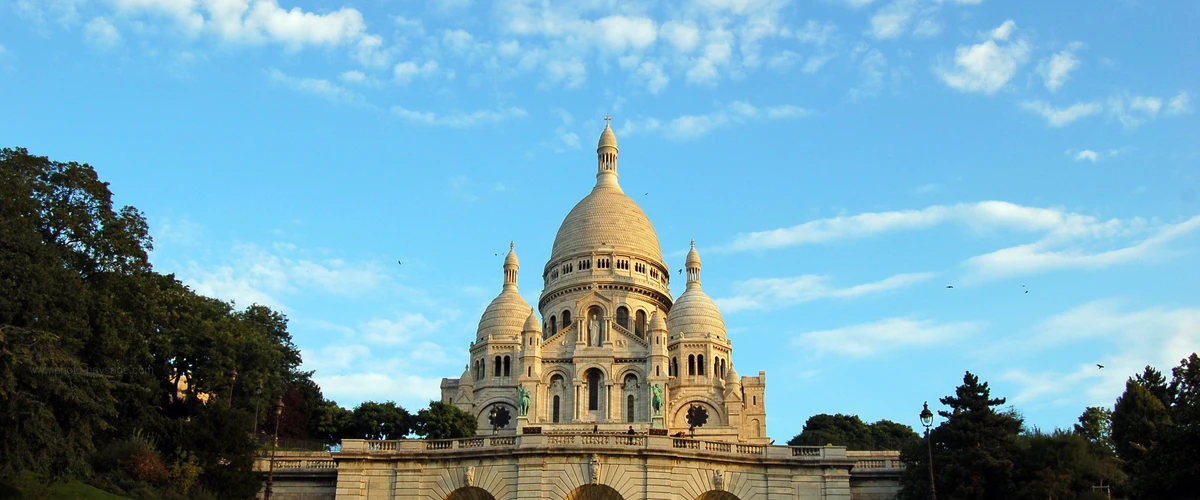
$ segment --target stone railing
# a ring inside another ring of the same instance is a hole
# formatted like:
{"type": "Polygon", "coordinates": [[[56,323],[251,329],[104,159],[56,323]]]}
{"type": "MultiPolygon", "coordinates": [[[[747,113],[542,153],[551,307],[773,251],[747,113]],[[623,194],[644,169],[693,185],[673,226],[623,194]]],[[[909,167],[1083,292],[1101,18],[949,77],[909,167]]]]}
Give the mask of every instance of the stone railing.
{"type": "MultiPolygon", "coordinates": [[[[287,450],[275,452],[274,467],[275,472],[296,473],[336,473],[336,464],[333,453],[321,451],[308,451],[287,450]]],[[[272,460],[270,452],[266,452],[256,457],[253,467],[255,471],[265,473],[270,469],[272,460]]]]}
{"type": "Polygon", "coordinates": [[[327,460],[297,459],[275,459],[275,470],[323,469],[336,469],[336,462],[331,459],[327,460]]]}
{"type": "Polygon", "coordinates": [[[738,456],[756,456],[774,460],[797,461],[855,461],[862,470],[899,468],[898,452],[847,452],[844,447],[796,446],[792,447],[750,444],[682,437],[660,436],[610,431],[606,432],[577,431],[573,429],[558,429],[557,431],[534,434],[491,436],[441,440],[400,440],[392,441],[344,440],[341,453],[391,454],[452,452],[477,450],[551,447],[556,448],[600,448],[633,450],[688,451],[699,453],[738,456]]]}
{"type": "Polygon", "coordinates": [[[874,471],[881,471],[904,469],[906,465],[899,458],[899,451],[847,451],[847,457],[856,460],[852,470],[861,472],[874,471]]]}

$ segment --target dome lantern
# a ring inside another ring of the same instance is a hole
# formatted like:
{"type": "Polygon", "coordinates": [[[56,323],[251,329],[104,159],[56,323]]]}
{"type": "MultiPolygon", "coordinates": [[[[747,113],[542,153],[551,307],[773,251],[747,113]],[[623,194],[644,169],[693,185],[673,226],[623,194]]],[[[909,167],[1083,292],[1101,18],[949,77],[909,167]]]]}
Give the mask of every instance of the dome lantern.
{"type": "Polygon", "coordinates": [[[615,135],[610,125],[611,117],[606,114],[605,119],[606,125],[600,137],[597,150],[598,162],[597,186],[604,185],[615,185],[617,182],[617,165],[618,149],[615,135]]]}
{"type": "Polygon", "coordinates": [[[689,288],[694,285],[698,285],[700,281],[701,260],[695,248],[694,238],[691,242],[691,248],[686,257],[685,265],[687,273],[687,287],[689,288]]]}
{"type": "Polygon", "coordinates": [[[519,262],[515,252],[515,244],[510,241],[510,250],[505,259],[503,268],[504,270],[504,286],[506,289],[510,287],[514,289],[517,287],[517,281],[519,266],[519,262]]]}

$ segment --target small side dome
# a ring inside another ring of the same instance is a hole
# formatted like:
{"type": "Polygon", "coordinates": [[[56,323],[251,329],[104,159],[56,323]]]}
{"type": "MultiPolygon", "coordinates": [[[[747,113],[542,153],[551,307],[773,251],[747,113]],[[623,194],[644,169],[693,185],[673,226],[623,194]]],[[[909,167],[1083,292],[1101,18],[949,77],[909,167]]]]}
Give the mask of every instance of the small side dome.
{"type": "Polygon", "coordinates": [[[464,371],[460,377],[459,382],[460,380],[460,385],[472,385],[472,375],[470,371],[470,364],[464,366],[464,371]]]}
{"type": "Polygon", "coordinates": [[[514,287],[506,287],[487,307],[481,317],[477,332],[477,339],[484,340],[490,335],[497,336],[519,336],[525,323],[530,306],[514,287]]]}
{"type": "Polygon", "coordinates": [[[726,327],[722,316],[714,301],[698,286],[691,286],[677,299],[670,312],[666,321],[667,327],[672,335],[680,333],[712,333],[722,336],[726,335],[726,327]]]}
{"type": "Polygon", "coordinates": [[[728,372],[727,370],[726,376],[724,381],[728,385],[732,384],[736,384],[740,385],[740,379],[735,369],[731,363],[728,372]]]}
{"type": "Polygon", "coordinates": [[[649,331],[662,331],[668,329],[667,323],[663,318],[662,313],[656,310],[652,315],[649,324],[649,331]]]}
{"type": "Polygon", "coordinates": [[[525,323],[523,331],[526,332],[535,332],[540,334],[542,332],[540,323],[537,318],[532,308],[530,308],[530,312],[528,317],[525,323]]]}

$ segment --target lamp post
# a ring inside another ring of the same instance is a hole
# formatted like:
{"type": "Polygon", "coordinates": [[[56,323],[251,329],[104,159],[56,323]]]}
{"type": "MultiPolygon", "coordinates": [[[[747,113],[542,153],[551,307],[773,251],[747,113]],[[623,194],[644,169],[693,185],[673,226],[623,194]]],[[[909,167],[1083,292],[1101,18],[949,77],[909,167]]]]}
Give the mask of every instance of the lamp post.
{"type": "Polygon", "coordinates": [[[284,409],[284,404],[281,397],[274,407],[274,413],[276,417],[272,449],[264,500],[270,500],[272,495],[273,481],[273,474],[275,457],[275,453],[278,443],[278,431],[282,413],[284,409]]]}
{"type": "Polygon", "coordinates": [[[925,439],[927,444],[928,460],[931,494],[931,499],[936,500],[936,488],[934,480],[934,475],[932,463],[932,452],[930,436],[930,429],[933,419],[933,414],[928,408],[927,400],[923,405],[924,407],[919,416],[922,424],[925,428],[925,439]]]}
{"type": "Polygon", "coordinates": [[[231,408],[233,397],[234,388],[238,374],[236,368],[233,368],[230,373],[231,384],[229,400],[227,404],[227,408],[231,408]]]}

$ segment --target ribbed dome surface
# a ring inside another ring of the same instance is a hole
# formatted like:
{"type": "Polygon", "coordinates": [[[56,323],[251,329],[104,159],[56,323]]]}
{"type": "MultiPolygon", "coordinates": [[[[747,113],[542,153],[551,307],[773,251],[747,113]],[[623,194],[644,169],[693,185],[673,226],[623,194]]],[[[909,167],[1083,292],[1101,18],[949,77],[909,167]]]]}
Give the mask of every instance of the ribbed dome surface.
{"type": "Polygon", "coordinates": [[[609,147],[617,148],[617,143],[615,135],[610,127],[606,125],[605,129],[603,130],[600,138],[598,142],[598,149],[608,146],[609,147]]]}
{"type": "Polygon", "coordinates": [[[548,266],[556,264],[562,259],[577,253],[586,253],[604,247],[638,255],[664,267],[661,250],[656,232],[648,218],[638,205],[616,186],[601,185],[596,187],[569,212],[559,229],[553,244],[551,257],[548,266]]]}
{"type": "Polygon", "coordinates": [[[519,335],[531,310],[530,306],[517,291],[515,287],[506,287],[487,307],[481,317],[477,332],[477,339],[484,339],[489,335],[519,335]]]}
{"type": "Polygon", "coordinates": [[[541,333],[541,326],[535,314],[531,308],[530,312],[526,321],[523,328],[523,331],[541,333]]]}
{"type": "Polygon", "coordinates": [[[697,333],[701,332],[726,334],[725,325],[722,315],[713,300],[703,292],[699,285],[688,287],[682,295],[676,300],[667,317],[667,328],[672,335],[683,332],[692,333],[697,333]]]}

